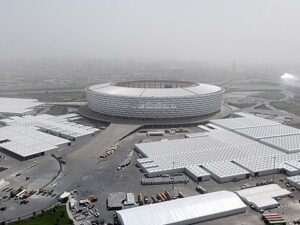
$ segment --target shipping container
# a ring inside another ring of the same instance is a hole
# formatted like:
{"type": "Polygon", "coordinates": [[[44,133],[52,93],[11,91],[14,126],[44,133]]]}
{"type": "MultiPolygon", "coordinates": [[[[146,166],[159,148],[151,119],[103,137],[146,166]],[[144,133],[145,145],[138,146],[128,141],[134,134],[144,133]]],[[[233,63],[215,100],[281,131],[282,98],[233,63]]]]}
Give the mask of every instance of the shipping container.
{"type": "Polygon", "coordinates": [[[277,213],[271,213],[267,214],[263,214],[262,216],[262,219],[265,220],[265,217],[272,216],[279,216],[279,214],[277,213]]]}
{"type": "Polygon", "coordinates": [[[268,220],[272,219],[276,218],[274,219],[278,218],[277,219],[283,218],[282,217],[278,215],[279,216],[268,216],[264,218],[264,221],[268,221],[268,220]]]}
{"type": "Polygon", "coordinates": [[[10,197],[14,197],[23,190],[23,187],[22,186],[10,192],[10,197]]]}

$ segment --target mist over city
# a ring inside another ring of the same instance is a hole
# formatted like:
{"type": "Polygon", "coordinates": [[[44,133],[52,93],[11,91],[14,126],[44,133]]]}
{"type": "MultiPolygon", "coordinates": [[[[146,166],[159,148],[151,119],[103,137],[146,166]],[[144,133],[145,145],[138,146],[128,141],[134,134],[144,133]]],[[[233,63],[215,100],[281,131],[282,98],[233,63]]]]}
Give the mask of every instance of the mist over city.
{"type": "Polygon", "coordinates": [[[172,224],[227,225],[300,224],[300,28],[300,0],[76,0],[0,0],[0,225],[159,225],[172,224]]]}

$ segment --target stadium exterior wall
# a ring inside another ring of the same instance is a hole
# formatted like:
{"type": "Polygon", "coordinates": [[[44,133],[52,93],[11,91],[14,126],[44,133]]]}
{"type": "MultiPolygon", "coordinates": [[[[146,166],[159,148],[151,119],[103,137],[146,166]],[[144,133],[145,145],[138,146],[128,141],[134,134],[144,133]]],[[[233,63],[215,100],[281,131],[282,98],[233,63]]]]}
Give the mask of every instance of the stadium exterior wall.
{"type": "Polygon", "coordinates": [[[147,97],[114,95],[109,93],[101,92],[96,92],[87,87],[86,92],[87,100],[89,109],[90,109],[101,114],[129,118],[188,118],[211,114],[220,111],[224,90],[220,89],[219,91],[210,93],[185,96],[163,96],[147,97]]]}

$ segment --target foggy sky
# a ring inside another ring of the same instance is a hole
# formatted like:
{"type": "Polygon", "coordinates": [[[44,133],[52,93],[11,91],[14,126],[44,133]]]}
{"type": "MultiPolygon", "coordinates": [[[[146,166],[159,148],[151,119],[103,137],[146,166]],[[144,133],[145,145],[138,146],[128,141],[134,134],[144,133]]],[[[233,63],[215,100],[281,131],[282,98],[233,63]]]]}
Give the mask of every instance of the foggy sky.
{"type": "Polygon", "coordinates": [[[214,61],[230,61],[235,60],[245,62],[298,62],[300,58],[300,0],[153,0],[33,0],[0,0],[0,60],[9,60],[19,58],[38,58],[43,57],[74,58],[95,58],[104,59],[108,58],[143,59],[164,59],[214,61]]]}

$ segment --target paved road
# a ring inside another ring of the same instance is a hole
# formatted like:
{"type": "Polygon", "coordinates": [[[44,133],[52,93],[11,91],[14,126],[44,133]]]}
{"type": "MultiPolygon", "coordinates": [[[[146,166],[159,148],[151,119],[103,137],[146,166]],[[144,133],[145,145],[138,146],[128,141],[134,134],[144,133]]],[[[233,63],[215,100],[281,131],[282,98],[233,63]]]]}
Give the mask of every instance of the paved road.
{"type": "Polygon", "coordinates": [[[76,150],[69,155],[70,157],[83,158],[93,158],[98,157],[103,153],[105,149],[111,145],[116,143],[122,139],[124,137],[138,129],[140,125],[115,124],[110,124],[107,128],[89,142],[80,148],[76,150]]]}
{"type": "Polygon", "coordinates": [[[87,103],[85,102],[48,102],[47,101],[46,106],[60,106],[71,107],[75,107],[77,108],[87,103]]]}
{"type": "MultiPolygon", "coordinates": [[[[247,108],[236,110],[234,111],[246,111],[252,113],[257,113],[277,116],[275,115],[280,115],[292,118],[294,124],[300,123],[300,117],[298,116],[283,110],[278,109],[270,104],[270,103],[275,100],[263,99],[265,98],[260,98],[260,101],[256,104],[253,106],[247,108]],[[258,109],[257,107],[265,105],[270,110],[262,109],[258,109]]],[[[279,100],[281,101],[286,101],[291,98],[293,98],[295,94],[292,92],[288,90],[283,90],[280,92],[284,94],[284,97],[279,100]]]]}

